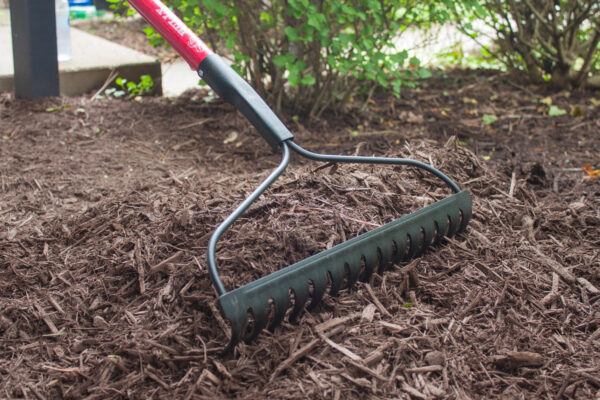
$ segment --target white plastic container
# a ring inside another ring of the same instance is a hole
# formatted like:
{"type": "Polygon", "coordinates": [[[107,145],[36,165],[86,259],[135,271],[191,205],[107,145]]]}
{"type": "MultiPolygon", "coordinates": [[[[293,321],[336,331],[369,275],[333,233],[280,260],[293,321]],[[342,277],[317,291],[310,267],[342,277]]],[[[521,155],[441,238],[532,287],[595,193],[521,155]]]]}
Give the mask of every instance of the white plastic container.
{"type": "Polygon", "coordinates": [[[69,4],[68,0],[55,0],[56,25],[57,43],[58,61],[66,61],[72,59],[71,34],[70,27],[69,4]]]}

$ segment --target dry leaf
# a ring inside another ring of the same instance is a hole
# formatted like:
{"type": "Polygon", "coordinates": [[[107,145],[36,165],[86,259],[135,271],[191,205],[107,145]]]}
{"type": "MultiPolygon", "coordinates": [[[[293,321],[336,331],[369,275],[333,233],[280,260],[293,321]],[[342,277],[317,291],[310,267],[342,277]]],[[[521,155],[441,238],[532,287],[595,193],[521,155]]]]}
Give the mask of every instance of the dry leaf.
{"type": "Polygon", "coordinates": [[[570,105],[570,116],[574,118],[579,117],[583,117],[584,115],[583,109],[578,105],[570,105]]]}
{"type": "Polygon", "coordinates": [[[237,139],[238,135],[237,131],[231,131],[227,138],[224,141],[223,139],[223,144],[228,144],[233,142],[237,139]]]}
{"type": "Polygon", "coordinates": [[[585,179],[593,179],[599,176],[600,176],[600,169],[596,169],[596,170],[593,169],[590,164],[586,164],[584,168],[582,168],[582,172],[587,173],[586,177],[585,175],[584,178],[585,179]]]}

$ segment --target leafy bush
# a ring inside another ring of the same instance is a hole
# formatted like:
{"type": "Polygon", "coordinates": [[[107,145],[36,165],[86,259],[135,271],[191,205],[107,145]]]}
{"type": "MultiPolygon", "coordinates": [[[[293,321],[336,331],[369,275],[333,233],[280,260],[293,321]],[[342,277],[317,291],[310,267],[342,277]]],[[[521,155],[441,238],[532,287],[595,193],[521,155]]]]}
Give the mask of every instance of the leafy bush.
{"type": "MultiPolygon", "coordinates": [[[[520,72],[530,81],[536,83],[549,82],[552,86],[562,89],[586,84],[600,87],[600,3],[596,0],[521,0],[484,0],[481,5],[488,11],[484,14],[478,13],[496,34],[496,48],[486,49],[510,69],[520,72]]],[[[477,35],[468,23],[462,27],[477,40],[477,35]]]]}
{"type": "MultiPolygon", "coordinates": [[[[399,35],[410,26],[443,22],[461,7],[471,7],[475,0],[426,2],[413,0],[272,0],[267,2],[254,0],[166,0],[176,13],[212,47],[222,54],[227,54],[238,72],[247,78],[263,97],[267,98],[277,109],[291,109],[295,112],[316,116],[326,109],[343,106],[354,96],[363,95],[367,100],[378,87],[388,88],[398,96],[403,86],[414,86],[417,80],[431,76],[429,71],[421,66],[418,58],[410,56],[399,35]]],[[[163,41],[149,27],[147,33],[151,41],[158,45],[163,41]]]]}

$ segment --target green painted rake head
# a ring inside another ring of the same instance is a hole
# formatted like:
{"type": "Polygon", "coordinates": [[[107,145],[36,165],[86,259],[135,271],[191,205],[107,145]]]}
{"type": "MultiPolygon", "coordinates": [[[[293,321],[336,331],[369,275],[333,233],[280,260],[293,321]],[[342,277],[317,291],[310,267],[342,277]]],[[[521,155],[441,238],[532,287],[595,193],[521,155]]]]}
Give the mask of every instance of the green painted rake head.
{"type": "Polygon", "coordinates": [[[444,174],[428,165],[414,160],[397,158],[357,157],[316,154],[301,148],[292,141],[282,142],[283,159],[280,165],[217,229],[210,240],[208,250],[208,264],[213,282],[219,294],[218,303],[225,317],[231,323],[231,338],[224,352],[229,352],[242,340],[250,342],[265,328],[272,330],[286,318],[293,322],[304,309],[310,310],[317,306],[329,287],[329,296],[336,296],[339,290],[352,286],[358,280],[367,281],[374,272],[381,274],[396,262],[408,260],[419,255],[430,245],[436,245],[466,227],[472,212],[472,201],[468,191],[462,191],[444,174]],[[415,212],[338,245],[231,291],[226,291],[218,275],[215,259],[215,249],[219,237],[241,214],[288,166],[290,148],[303,156],[322,161],[409,165],[424,169],[438,176],[454,190],[455,194],[415,212]]]}

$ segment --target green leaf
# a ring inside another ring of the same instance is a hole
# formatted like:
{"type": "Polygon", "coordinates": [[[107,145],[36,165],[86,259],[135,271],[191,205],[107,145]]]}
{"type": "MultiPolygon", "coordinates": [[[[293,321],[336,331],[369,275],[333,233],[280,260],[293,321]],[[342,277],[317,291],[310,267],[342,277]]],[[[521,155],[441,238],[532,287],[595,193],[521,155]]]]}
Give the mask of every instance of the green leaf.
{"type": "Polygon", "coordinates": [[[273,61],[277,67],[282,68],[288,63],[288,57],[286,57],[290,54],[282,55],[281,54],[276,56],[273,59],[273,61]]]}
{"type": "Polygon", "coordinates": [[[566,114],[567,113],[566,110],[559,108],[555,106],[550,106],[549,110],[548,111],[548,115],[552,117],[557,116],[561,116],[566,114]]]}
{"type": "Polygon", "coordinates": [[[296,42],[300,40],[300,36],[297,30],[294,28],[290,26],[287,26],[284,30],[290,42],[296,42]]]}
{"type": "Polygon", "coordinates": [[[482,121],[487,125],[491,125],[498,120],[498,117],[496,115],[492,114],[484,114],[482,117],[482,121]]]}
{"type": "Polygon", "coordinates": [[[420,68],[418,71],[418,73],[421,79],[426,79],[431,77],[432,75],[430,71],[428,69],[424,68],[420,68]]]}
{"type": "Polygon", "coordinates": [[[301,83],[303,85],[309,86],[310,85],[314,85],[316,82],[316,80],[314,76],[310,75],[307,75],[302,78],[301,83]]]}
{"type": "Polygon", "coordinates": [[[300,82],[300,78],[299,74],[297,70],[291,69],[290,71],[289,69],[289,74],[287,78],[288,81],[292,87],[296,87],[298,86],[300,82]]]}
{"type": "Polygon", "coordinates": [[[225,45],[228,50],[230,50],[234,48],[235,46],[235,37],[234,35],[230,35],[227,39],[225,45]]]}

